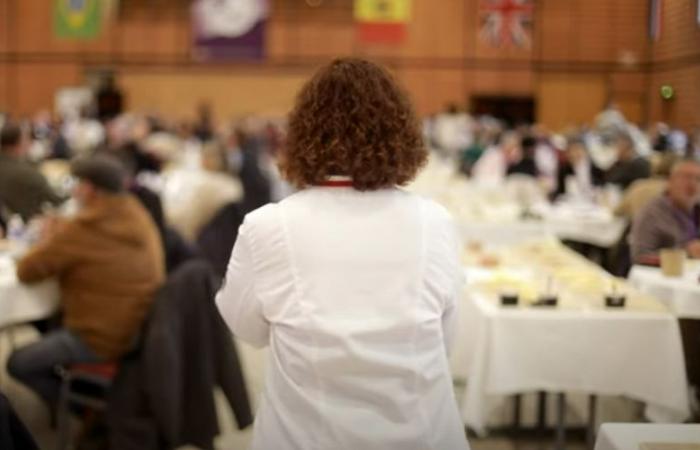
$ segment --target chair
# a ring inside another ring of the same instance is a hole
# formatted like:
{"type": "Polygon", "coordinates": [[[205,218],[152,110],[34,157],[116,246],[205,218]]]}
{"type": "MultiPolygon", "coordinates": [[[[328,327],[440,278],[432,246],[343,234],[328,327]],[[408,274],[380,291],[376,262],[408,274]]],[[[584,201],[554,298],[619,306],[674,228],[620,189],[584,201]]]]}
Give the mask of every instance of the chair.
{"type": "Polygon", "coordinates": [[[105,394],[116,374],[118,369],[118,362],[106,362],[105,363],[83,364],[76,364],[66,367],[60,366],[56,367],[56,372],[61,380],[61,386],[57,408],[56,415],[58,429],[57,450],[64,450],[70,448],[72,443],[70,424],[70,410],[72,406],[84,407],[91,411],[104,411],[107,407],[107,402],[105,394]],[[98,395],[74,389],[76,383],[95,388],[99,391],[98,395]]]}

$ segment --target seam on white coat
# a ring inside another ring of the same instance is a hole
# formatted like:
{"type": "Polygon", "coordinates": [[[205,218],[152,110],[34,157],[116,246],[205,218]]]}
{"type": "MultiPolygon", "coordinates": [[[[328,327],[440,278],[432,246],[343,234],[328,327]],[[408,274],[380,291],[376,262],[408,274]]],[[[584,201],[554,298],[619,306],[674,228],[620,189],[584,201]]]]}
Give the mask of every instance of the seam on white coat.
{"type": "MultiPolygon", "coordinates": [[[[287,253],[287,257],[294,283],[293,290],[293,300],[301,311],[306,315],[305,305],[303,301],[301,289],[300,276],[298,270],[298,265],[295,256],[285,208],[286,204],[282,201],[279,205],[279,220],[282,231],[284,244],[287,253]]],[[[321,411],[318,423],[325,427],[327,426],[323,420],[323,412],[326,408],[326,399],[317,367],[318,355],[318,346],[311,330],[307,329],[306,336],[312,355],[311,361],[312,369],[315,378],[315,382],[318,387],[317,401],[321,406],[321,411]]],[[[309,450],[323,450],[318,440],[318,436],[322,433],[310,433],[314,442],[310,442],[309,450]]]]}
{"type": "MultiPolygon", "coordinates": [[[[418,279],[415,286],[417,290],[416,294],[414,298],[413,312],[415,316],[415,320],[411,342],[414,356],[416,355],[416,350],[418,333],[420,307],[421,302],[424,301],[424,288],[423,283],[426,277],[426,272],[428,252],[427,249],[426,203],[421,198],[415,197],[419,205],[420,241],[420,258],[418,274],[418,279]]],[[[423,429],[420,434],[423,440],[424,448],[429,449],[433,448],[428,441],[427,433],[429,421],[424,409],[424,399],[417,393],[418,377],[418,373],[414,373],[412,383],[412,393],[418,400],[418,409],[417,413],[420,417],[423,429]]]]}

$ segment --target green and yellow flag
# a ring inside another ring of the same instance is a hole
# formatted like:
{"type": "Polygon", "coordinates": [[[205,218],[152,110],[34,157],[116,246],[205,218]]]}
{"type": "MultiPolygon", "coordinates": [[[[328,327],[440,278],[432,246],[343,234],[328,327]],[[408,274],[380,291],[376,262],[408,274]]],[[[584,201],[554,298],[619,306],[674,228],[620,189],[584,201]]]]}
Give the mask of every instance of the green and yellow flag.
{"type": "Polygon", "coordinates": [[[102,18],[100,7],[100,0],[55,0],[54,28],[56,36],[60,38],[85,39],[91,39],[96,37],[100,33],[102,18]]]}

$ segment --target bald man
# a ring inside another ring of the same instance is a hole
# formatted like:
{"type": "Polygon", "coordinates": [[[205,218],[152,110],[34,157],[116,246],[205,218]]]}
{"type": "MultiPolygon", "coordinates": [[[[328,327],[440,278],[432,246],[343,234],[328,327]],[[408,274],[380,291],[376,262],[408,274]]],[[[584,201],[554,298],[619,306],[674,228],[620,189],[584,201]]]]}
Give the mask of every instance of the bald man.
{"type": "Polygon", "coordinates": [[[631,248],[633,261],[637,261],[645,255],[656,253],[663,248],[684,248],[691,258],[700,258],[700,161],[686,159],[676,163],[671,170],[666,191],[650,202],[634,219],[631,235],[631,248]]]}

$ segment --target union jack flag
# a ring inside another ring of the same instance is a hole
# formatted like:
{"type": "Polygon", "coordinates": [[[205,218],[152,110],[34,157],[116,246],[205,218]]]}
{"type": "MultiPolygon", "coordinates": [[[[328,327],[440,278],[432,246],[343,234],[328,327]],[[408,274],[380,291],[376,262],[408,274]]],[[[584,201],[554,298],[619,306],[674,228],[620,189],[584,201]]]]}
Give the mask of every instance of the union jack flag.
{"type": "Polygon", "coordinates": [[[531,35],[534,5],[532,0],[481,0],[479,7],[479,13],[481,20],[481,27],[478,35],[482,41],[494,47],[504,47],[512,45],[517,47],[529,49],[532,44],[531,35]]]}

